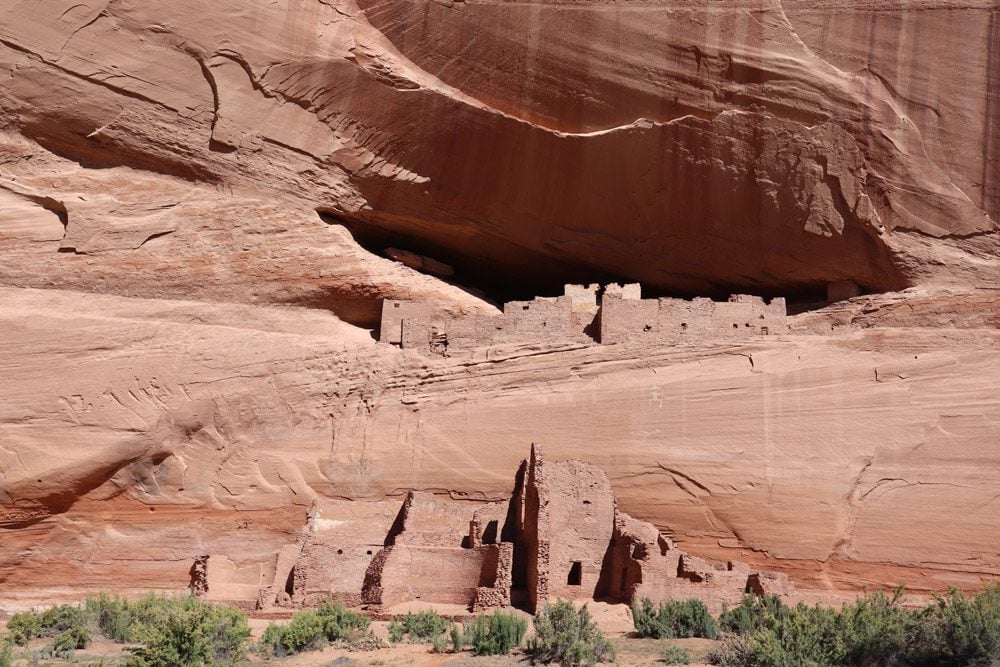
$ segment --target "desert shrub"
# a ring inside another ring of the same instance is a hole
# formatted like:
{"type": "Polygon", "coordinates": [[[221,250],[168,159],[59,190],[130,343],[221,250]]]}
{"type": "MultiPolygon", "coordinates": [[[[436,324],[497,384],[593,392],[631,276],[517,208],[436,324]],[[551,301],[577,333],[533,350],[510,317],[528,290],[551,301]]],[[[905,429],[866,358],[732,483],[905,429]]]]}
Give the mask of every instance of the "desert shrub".
{"type": "Polygon", "coordinates": [[[21,612],[13,615],[9,620],[7,628],[10,640],[17,645],[24,646],[32,639],[38,636],[40,631],[40,620],[38,615],[34,612],[21,612]]]}
{"type": "Polygon", "coordinates": [[[26,645],[30,640],[41,637],[56,638],[49,649],[58,646],[60,656],[76,648],[85,648],[90,642],[90,632],[86,615],[81,608],[65,604],[52,607],[41,612],[23,612],[13,615],[8,623],[8,631],[13,642],[20,645],[26,645]]]}
{"type": "Polygon", "coordinates": [[[909,664],[921,667],[942,664],[969,665],[975,667],[990,665],[1000,661],[1000,584],[993,584],[979,593],[970,600],[960,592],[953,589],[947,595],[937,596],[934,603],[916,613],[910,627],[912,637],[907,657],[909,664]]]}
{"type": "Polygon", "coordinates": [[[840,609],[800,606],[789,608],[772,601],[744,600],[739,607],[722,615],[721,622],[724,629],[744,633],[739,640],[729,640],[723,647],[712,652],[710,662],[727,667],[779,667],[803,665],[841,665],[847,667],[928,667],[944,665],[987,667],[1000,660],[1000,585],[993,585],[970,599],[956,590],[937,597],[934,603],[922,609],[906,609],[901,605],[902,589],[891,596],[880,593],[866,595],[840,609]]]}
{"type": "Polygon", "coordinates": [[[669,645],[661,653],[661,660],[668,665],[686,665],[692,663],[693,657],[690,651],[682,647],[674,645],[669,645]]]}
{"type": "Polygon", "coordinates": [[[68,659],[72,657],[75,650],[86,648],[89,644],[91,640],[91,636],[89,628],[82,625],[78,625],[65,630],[54,636],[52,640],[43,650],[43,654],[47,657],[68,659]]]}
{"type": "Polygon", "coordinates": [[[453,652],[458,653],[464,648],[465,641],[462,629],[457,625],[453,625],[450,632],[450,639],[453,652]]]}
{"type": "Polygon", "coordinates": [[[446,653],[447,641],[444,635],[440,635],[433,638],[432,643],[432,652],[440,654],[441,653],[446,653]]]}
{"type": "Polygon", "coordinates": [[[614,660],[614,648],[602,635],[593,621],[585,605],[578,610],[570,601],[560,600],[547,606],[534,617],[535,634],[528,647],[532,662],[557,663],[565,667],[576,667],[614,660]]]}
{"type": "Polygon", "coordinates": [[[911,632],[911,612],[901,607],[902,591],[900,587],[891,598],[882,592],[864,596],[851,605],[847,605],[837,614],[834,628],[835,638],[839,640],[842,654],[837,657],[847,665],[888,665],[906,661],[911,632]]]}
{"type": "Polygon", "coordinates": [[[475,655],[506,655],[514,648],[520,645],[523,640],[527,630],[527,619],[512,613],[506,613],[498,610],[489,616],[480,616],[467,627],[466,634],[466,642],[472,646],[475,655]]]}
{"type": "Polygon", "coordinates": [[[633,603],[633,622],[639,636],[664,639],[675,638],[701,637],[713,639],[719,637],[719,630],[715,620],[708,611],[703,602],[695,599],[662,601],[657,609],[647,597],[639,603],[633,603]]]}
{"type": "Polygon", "coordinates": [[[80,606],[58,605],[41,612],[26,612],[13,616],[9,622],[11,638],[21,645],[36,637],[51,637],[52,641],[40,652],[45,657],[68,658],[73,651],[88,646],[95,631],[114,641],[145,644],[141,647],[131,649],[126,664],[138,667],[163,667],[183,664],[192,666],[231,663],[241,658],[250,633],[246,616],[235,609],[210,605],[191,596],[173,597],[150,595],[133,602],[118,597],[103,594],[89,597],[80,606]]]}
{"type": "Polygon", "coordinates": [[[723,638],[722,642],[709,648],[705,657],[706,662],[724,667],[755,667],[750,661],[749,648],[747,638],[739,635],[728,635],[723,638]]]}
{"type": "Polygon", "coordinates": [[[0,642],[0,667],[12,667],[13,663],[13,648],[14,646],[12,642],[6,639],[2,639],[0,642]]]}
{"type": "Polygon", "coordinates": [[[446,632],[451,624],[448,620],[431,610],[415,613],[408,613],[404,616],[395,618],[388,627],[391,641],[395,643],[409,637],[410,641],[424,642],[429,641],[446,632]]]}
{"type": "Polygon", "coordinates": [[[841,658],[843,654],[842,644],[837,632],[837,612],[828,608],[800,605],[795,608],[788,618],[772,627],[763,629],[750,636],[748,644],[748,654],[751,665],[785,667],[816,665],[842,665],[841,658]]]}
{"type": "Polygon", "coordinates": [[[749,635],[759,630],[772,627],[781,619],[786,619],[790,613],[789,607],[785,605],[780,596],[774,595],[759,596],[755,595],[745,595],[737,606],[732,609],[724,609],[719,618],[719,625],[722,631],[739,635],[749,635]]]}
{"type": "Polygon", "coordinates": [[[342,605],[331,600],[323,600],[316,609],[296,613],[287,624],[281,625],[272,623],[266,629],[260,642],[261,652],[279,657],[310,650],[321,649],[329,643],[336,642],[356,643],[367,638],[370,621],[366,616],[346,609],[342,605]]]}
{"type": "Polygon", "coordinates": [[[153,595],[148,595],[134,602],[118,597],[102,593],[96,596],[89,596],[84,603],[84,610],[89,619],[96,624],[101,634],[114,641],[122,643],[129,642],[141,642],[148,626],[157,624],[166,618],[168,608],[175,603],[169,598],[153,595]]]}
{"type": "Polygon", "coordinates": [[[159,603],[150,602],[140,607],[139,613],[150,613],[154,608],[159,619],[159,625],[149,625],[143,629],[144,646],[126,649],[131,653],[124,663],[128,667],[168,667],[179,665],[202,667],[209,665],[234,664],[243,657],[246,644],[250,636],[250,630],[246,615],[230,607],[214,606],[189,596],[181,598],[159,598],[159,603]]]}

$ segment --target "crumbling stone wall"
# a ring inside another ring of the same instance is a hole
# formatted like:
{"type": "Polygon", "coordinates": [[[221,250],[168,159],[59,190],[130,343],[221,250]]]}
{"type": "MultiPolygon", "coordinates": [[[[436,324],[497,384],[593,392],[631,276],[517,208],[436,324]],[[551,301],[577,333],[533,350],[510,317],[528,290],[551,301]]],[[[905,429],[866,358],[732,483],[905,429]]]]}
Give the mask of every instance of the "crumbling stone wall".
{"type": "Polygon", "coordinates": [[[548,342],[574,342],[593,343],[596,337],[594,322],[598,312],[597,295],[598,285],[591,285],[586,287],[567,285],[565,296],[536,298],[530,301],[516,301],[505,304],[502,315],[473,315],[457,317],[423,303],[389,300],[384,300],[379,336],[379,341],[428,354],[445,355],[450,352],[500,344],[548,342]]]}
{"type": "MultiPolygon", "coordinates": [[[[412,491],[404,501],[374,502],[319,500],[311,508],[304,540],[287,584],[295,603],[308,604],[331,594],[350,605],[384,607],[415,600],[465,605],[474,610],[515,605],[534,611],[552,598],[595,599],[626,603],[645,596],[655,601],[680,598],[700,598],[716,613],[724,603],[735,604],[745,592],[787,594],[791,588],[786,576],[752,570],[741,563],[717,564],[686,554],[652,525],[617,511],[609,479],[599,468],[577,460],[548,461],[534,444],[529,458],[517,469],[510,501],[473,503],[412,491]]],[[[250,600],[259,589],[261,604],[274,599],[290,557],[284,550],[272,564],[253,567],[201,558],[192,569],[192,585],[208,593],[250,600]]]]}
{"type": "Polygon", "coordinates": [[[472,547],[499,544],[503,538],[502,532],[508,517],[510,505],[509,501],[487,503],[476,510],[469,525],[469,540],[472,547]]]}
{"type": "Polygon", "coordinates": [[[469,516],[481,508],[481,504],[446,500],[427,492],[410,491],[403,503],[399,515],[395,523],[399,532],[392,535],[389,540],[391,544],[413,546],[426,546],[448,548],[459,548],[469,546],[469,516]]]}
{"type": "Polygon", "coordinates": [[[386,548],[384,558],[380,559],[370,579],[372,592],[362,596],[366,604],[386,606],[391,606],[404,602],[419,600],[447,604],[471,605],[476,596],[488,549],[466,549],[460,548],[420,547],[397,544],[386,548]]]}
{"type": "Polygon", "coordinates": [[[791,593],[791,585],[786,576],[768,572],[757,572],[743,564],[730,562],[724,565],[710,562],[683,552],[652,525],[619,512],[615,517],[615,529],[604,565],[602,580],[598,593],[599,599],[617,602],[630,602],[636,599],[649,598],[655,603],[672,599],[699,599],[715,614],[720,613],[724,605],[731,607],[737,604],[745,593],[758,593],[765,590],[785,594],[791,593]]]}
{"type": "Polygon", "coordinates": [[[533,445],[528,480],[529,494],[528,511],[536,513],[534,529],[536,536],[533,540],[534,553],[529,552],[529,559],[535,562],[529,566],[529,580],[535,579],[534,590],[529,586],[529,603],[534,610],[551,598],[593,598],[597,592],[603,563],[614,528],[615,503],[609,480],[604,472],[595,466],[576,460],[548,462],[544,460],[540,448],[533,445]]]}
{"type": "Polygon", "coordinates": [[[480,585],[476,588],[471,611],[479,611],[490,608],[511,606],[513,555],[514,544],[507,542],[494,545],[488,545],[481,548],[485,556],[481,576],[480,585]]]}
{"type": "Polygon", "coordinates": [[[606,291],[602,300],[600,319],[600,340],[603,345],[638,340],[660,343],[697,342],[704,340],[732,339],[741,340],[787,332],[785,300],[779,297],[766,302],[759,297],[747,295],[735,295],[725,302],[716,302],[702,297],[691,301],[670,298],[650,299],[635,298],[636,291],[606,291]]]}
{"type": "Polygon", "coordinates": [[[611,284],[598,296],[598,286],[566,285],[564,296],[507,302],[502,315],[454,317],[427,304],[386,300],[383,305],[380,341],[429,354],[445,355],[457,351],[498,344],[574,342],[611,344],[639,340],[661,343],[723,339],[742,340],[787,332],[785,300],[778,297],[767,302],[757,296],[735,295],[724,303],[702,298],[690,301],[670,298],[642,299],[640,286],[611,284]]]}
{"type": "Polygon", "coordinates": [[[219,555],[209,555],[198,558],[192,568],[193,578],[192,584],[197,594],[204,599],[217,602],[222,602],[246,609],[256,609],[260,592],[272,585],[275,572],[275,562],[260,562],[238,563],[228,557],[219,555]]]}
{"type": "Polygon", "coordinates": [[[400,511],[402,502],[397,500],[371,502],[328,499],[322,499],[315,502],[310,510],[303,547],[285,587],[296,603],[309,604],[330,595],[351,607],[362,603],[362,590],[367,570],[375,556],[383,547],[387,536],[400,511]]]}
{"type": "Polygon", "coordinates": [[[393,300],[385,300],[383,303],[380,326],[379,341],[385,343],[403,346],[403,331],[405,322],[430,322],[434,316],[436,310],[429,304],[420,302],[393,300]]]}
{"type": "Polygon", "coordinates": [[[495,546],[472,548],[470,533],[470,515],[485,507],[481,505],[447,500],[424,492],[410,492],[401,507],[386,540],[386,546],[371,563],[365,576],[362,599],[366,604],[388,606],[408,601],[424,599],[440,603],[472,605],[477,595],[477,589],[484,586],[484,570],[492,570],[492,576],[487,578],[496,585],[498,563],[495,546]]]}

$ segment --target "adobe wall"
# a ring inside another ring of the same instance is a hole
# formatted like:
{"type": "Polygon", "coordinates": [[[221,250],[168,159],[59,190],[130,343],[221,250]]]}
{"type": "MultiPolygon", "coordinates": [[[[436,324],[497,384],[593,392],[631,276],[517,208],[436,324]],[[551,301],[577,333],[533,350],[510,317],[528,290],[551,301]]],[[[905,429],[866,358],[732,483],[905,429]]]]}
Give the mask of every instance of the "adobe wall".
{"type": "Polygon", "coordinates": [[[311,510],[306,527],[307,536],[291,574],[290,587],[293,600],[302,604],[311,604],[322,597],[331,596],[350,606],[361,605],[361,594],[367,570],[374,557],[383,547],[387,536],[400,511],[402,502],[397,500],[371,502],[328,499],[316,500],[311,510]]]}
{"type": "Polygon", "coordinates": [[[407,496],[400,511],[400,517],[397,522],[399,531],[389,539],[390,544],[413,546],[427,546],[461,548],[471,546],[469,536],[471,519],[484,504],[450,500],[425,492],[411,491],[407,496]]]}
{"type": "Polygon", "coordinates": [[[484,561],[479,585],[476,589],[471,611],[475,612],[490,608],[507,607],[511,605],[513,557],[514,545],[508,541],[494,545],[488,545],[481,548],[484,554],[484,561]]]}
{"type": "Polygon", "coordinates": [[[488,503],[477,509],[473,514],[473,518],[469,525],[469,539],[472,547],[498,544],[502,541],[503,531],[506,524],[510,510],[510,501],[505,501],[488,503]]]}
{"type": "Polygon", "coordinates": [[[536,584],[530,599],[535,609],[551,598],[594,598],[597,592],[604,560],[614,529],[615,503],[609,480],[604,472],[595,466],[576,460],[548,462],[543,459],[539,448],[534,447],[529,477],[530,497],[528,511],[537,511],[536,543],[533,556],[534,566],[529,568],[529,579],[534,569],[536,584]]]}
{"type": "Polygon", "coordinates": [[[558,297],[541,297],[528,301],[512,301],[504,305],[503,314],[456,317],[423,303],[387,300],[383,304],[379,341],[431,355],[445,355],[459,351],[500,344],[577,342],[611,344],[639,340],[656,343],[698,342],[704,340],[744,340],[787,332],[785,299],[777,298],[767,302],[757,296],[735,295],[724,303],[705,298],[689,300],[668,298],[642,299],[640,284],[607,285],[600,298],[598,286],[565,285],[565,295],[558,297]]]}
{"type": "Polygon", "coordinates": [[[656,603],[673,599],[700,599],[714,615],[720,613],[724,605],[735,606],[745,593],[773,592],[779,594],[787,594],[792,590],[787,576],[766,572],[758,572],[740,563],[717,564],[685,553],[664,537],[650,524],[636,520],[622,513],[616,513],[615,530],[605,564],[605,574],[599,592],[599,598],[615,602],[627,602],[648,598],[656,603]]]}
{"type": "Polygon", "coordinates": [[[500,344],[551,342],[594,342],[596,331],[591,331],[594,320],[598,312],[597,285],[583,286],[567,285],[563,297],[541,297],[528,301],[506,302],[502,315],[472,315],[455,317],[424,303],[388,300],[383,301],[379,341],[434,355],[444,355],[455,351],[500,344]]]}
{"type": "Polygon", "coordinates": [[[470,606],[474,601],[487,555],[487,548],[473,549],[412,546],[398,544],[384,549],[384,557],[374,564],[377,570],[370,573],[366,583],[364,599],[366,604],[388,606],[416,600],[425,600],[429,602],[470,606]]]}
{"type": "Polygon", "coordinates": [[[223,602],[250,609],[255,609],[261,589],[270,585],[273,581],[275,564],[258,562],[238,564],[226,556],[210,555],[201,561],[204,574],[202,590],[200,597],[210,601],[223,602]]]}
{"type": "Polygon", "coordinates": [[[436,310],[429,304],[411,301],[391,300],[383,300],[379,335],[379,341],[386,343],[398,345],[402,344],[403,321],[409,320],[430,322],[436,310]]]}
{"type": "Polygon", "coordinates": [[[483,511],[482,517],[505,514],[504,504],[481,504],[450,500],[428,493],[411,491],[403,503],[385,539],[387,545],[373,560],[365,575],[362,598],[366,604],[388,606],[421,599],[438,603],[472,606],[477,598],[477,588],[495,585],[500,574],[497,569],[500,565],[496,546],[472,548],[471,529],[478,511],[483,511]]]}
{"type": "Polygon", "coordinates": [[[723,339],[746,340],[768,335],[787,333],[785,300],[779,297],[766,302],[758,296],[736,295],[725,302],[715,302],[710,299],[698,298],[691,301],[671,298],[649,299],[624,298],[617,292],[606,292],[602,300],[600,319],[600,343],[607,344],[640,341],[663,343],[696,342],[723,339]]]}

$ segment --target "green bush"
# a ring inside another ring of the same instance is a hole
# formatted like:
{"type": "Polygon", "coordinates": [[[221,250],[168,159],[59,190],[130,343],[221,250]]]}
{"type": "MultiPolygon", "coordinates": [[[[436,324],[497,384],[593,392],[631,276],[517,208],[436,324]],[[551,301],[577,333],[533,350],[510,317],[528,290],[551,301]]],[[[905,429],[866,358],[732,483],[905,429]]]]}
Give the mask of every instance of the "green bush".
{"type": "Polygon", "coordinates": [[[452,651],[456,653],[461,652],[465,643],[463,632],[461,628],[457,625],[453,625],[450,632],[450,638],[452,649],[452,651]]]}
{"type": "Polygon", "coordinates": [[[711,664],[726,667],[755,667],[750,660],[749,648],[747,638],[739,635],[728,635],[723,638],[722,642],[709,648],[705,657],[705,661],[711,664]]]}
{"type": "Polygon", "coordinates": [[[179,665],[195,667],[224,664],[232,665],[241,659],[250,636],[250,630],[246,615],[233,608],[208,604],[190,596],[181,598],[159,598],[159,604],[149,600],[135,610],[137,618],[146,613],[153,613],[158,617],[159,625],[149,625],[142,629],[144,646],[127,649],[131,655],[123,663],[128,667],[168,667],[179,665]]]}
{"type": "Polygon", "coordinates": [[[492,615],[479,617],[466,628],[466,642],[472,646],[475,655],[508,655],[512,649],[520,645],[523,640],[527,630],[527,619],[512,613],[507,613],[496,610],[492,615]]]}
{"type": "Polygon", "coordinates": [[[708,611],[703,602],[695,599],[662,601],[657,609],[649,598],[645,598],[639,603],[634,602],[632,608],[634,625],[638,634],[643,637],[649,637],[662,639],[700,637],[714,639],[719,637],[719,630],[715,620],[708,611]]]}
{"type": "Polygon", "coordinates": [[[169,597],[153,594],[146,595],[135,601],[130,601],[123,598],[102,593],[96,596],[89,596],[84,603],[84,610],[88,617],[98,628],[103,636],[120,643],[141,643],[149,639],[152,629],[162,627],[171,615],[182,612],[185,606],[195,599],[188,596],[182,597],[169,597]]]}
{"type": "Polygon", "coordinates": [[[576,609],[570,601],[561,600],[548,605],[534,618],[535,634],[529,645],[529,652],[532,662],[557,663],[565,667],[576,667],[614,660],[614,648],[602,635],[593,621],[586,606],[576,609]]]}
{"type": "Polygon", "coordinates": [[[431,641],[448,630],[451,624],[448,620],[431,610],[414,614],[408,612],[405,616],[395,618],[388,627],[391,641],[395,643],[402,641],[407,635],[411,641],[420,642],[431,641]]]}
{"type": "Polygon", "coordinates": [[[9,620],[7,628],[10,640],[14,643],[20,646],[24,646],[31,640],[39,636],[41,628],[39,616],[34,612],[21,612],[13,615],[9,620]]]}
{"type": "Polygon", "coordinates": [[[66,655],[71,651],[78,648],[84,648],[90,643],[91,635],[86,615],[81,608],[62,603],[41,612],[23,612],[13,615],[8,623],[8,631],[13,642],[19,645],[26,645],[30,640],[41,637],[54,638],[49,651],[54,655],[66,655]]]}
{"type": "Polygon", "coordinates": [[[773,627],[781,619],[786,619],[791,611],[778,595],[759,596],[755,595],[744,595],[739,605],[730,610],[724,608],[719,618],[719,625],[722,631],[739,635],[749,635],[761,629],[773,627]]]}
{"type": "Polygon", "coordinates": [[[682,647],[674,645],[670,645],[665,648],[661,654],[662,661],[668,665],[686,665],[692,663],[693,657],[690,651],[682,647]]]}
{"type": "Polygon", "coordinates": [[[369,620],[366,616],[346,609],[342,605],[331,600],[323,600],[316,609],[296,613],[287,624],[281,625],[272,623],[266,629],[260,642],[261,652],[280,657],[310,650],[320,649],[333,642],[345,642],[354,644],[368,637],[369,620]]]}
{"type": "Polygon", "coordinates": [[[916,613],[910,629],[912,638],[908,653],[909,664],[921,667],[939,664],[958,664],[976,667],[989,665],[1000,661],[1000,584],[992,584],[970,600],[953,588],[947,595],[937,596],[933,604],[916,613]]]}
{"type": "Polygon", "coordinates": [[[13,643],[5,639],[0,641],[0,667],[12,667],[13,663],[13,643]]]}
{"type": "Polygon", "coordinates": [[[738,607],[724,613],[720,619],[723,629],[743,634],[740,640],[732,640],[711,653],[710,662],[727,667],[779,667],[803,665],[841,665],[847,667],[928,667],[944,665],[987,667],[1000,661],[1000,584],[994,584],[970,599],[956,590],[936,598],[934,603],[921,609],[907,609],[901,605],[902,589],[891,596],[880,593],[866,595],[840,609],[799,605],[790,609],[775,599],[744,599],[738,607]]]}
{"type": "Polygon", "coordinates": [[[142,648],[129,648],[130,655],[125,664],[137,667],[164,667],[181,664],[194,666],[220,664],[231,664],[242,657],[250,632],[246,615],[229,607],[216,607],[191,596],[175,597],[148,595],[135,602],[114,596],[102,594],[88,597],[80,606],[58,605],[41,612],[27,612],[14,615],[9,622],[11,639],[22,646],[36,637],[51,637],[53,641],[40,653],[49,657],[69,657],[73,651],[88,646],[93,633],[98,632],[112,641],[143,644],[142,648]]]}

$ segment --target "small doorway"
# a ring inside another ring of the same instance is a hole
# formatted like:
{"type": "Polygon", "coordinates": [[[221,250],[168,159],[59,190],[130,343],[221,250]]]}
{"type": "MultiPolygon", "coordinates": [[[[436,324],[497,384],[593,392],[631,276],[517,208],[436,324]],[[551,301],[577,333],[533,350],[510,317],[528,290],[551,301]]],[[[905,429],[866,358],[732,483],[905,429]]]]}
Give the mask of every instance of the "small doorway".
{"type": "Polygon", "coordinates": [[[571,586],[582,586],[582,561],[576,561],[572,563],[567,579],[567,584],[571,586]]]}

